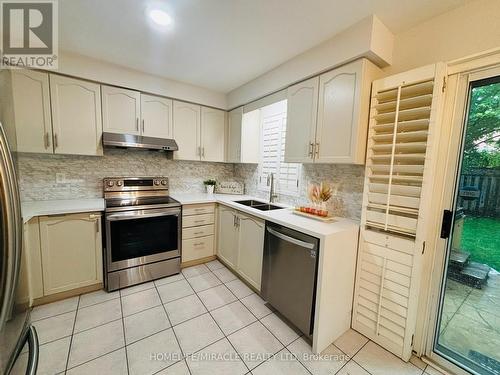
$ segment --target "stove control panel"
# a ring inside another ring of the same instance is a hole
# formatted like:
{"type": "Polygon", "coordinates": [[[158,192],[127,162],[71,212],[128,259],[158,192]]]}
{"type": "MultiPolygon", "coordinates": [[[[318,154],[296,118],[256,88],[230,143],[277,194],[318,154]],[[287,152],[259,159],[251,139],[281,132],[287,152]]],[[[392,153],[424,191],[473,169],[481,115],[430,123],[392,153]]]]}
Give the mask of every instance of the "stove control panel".
{"type": "Polygon", "coordinates": [[[138,191],[149,190],[168,190],[169,186],[167,177],[112,177],[108,178],[104,178],[103,182],[103,186],[104,192],[138,191]]]}

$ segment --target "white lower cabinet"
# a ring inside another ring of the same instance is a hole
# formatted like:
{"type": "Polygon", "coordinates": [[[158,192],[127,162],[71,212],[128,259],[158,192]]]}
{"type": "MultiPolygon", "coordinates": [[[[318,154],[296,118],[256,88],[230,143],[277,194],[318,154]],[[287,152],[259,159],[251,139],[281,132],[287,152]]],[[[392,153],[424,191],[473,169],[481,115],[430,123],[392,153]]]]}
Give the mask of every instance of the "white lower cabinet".
{"type": "MultiPolygon", "coordinates": [[[[101,283],[102,279],[102,252],[101,213],[83,213],[74,214],[39,217],[39,249],[41,264],[41,272],[44,296],[101,283]]],[[[36,254],[36,244],[33,240],[30,245],[35,247],[31,249],[30,254],[36,254]]],[[[32,269],[39,269],[36,264],[32,263],[32,269]]]]}
{"type": "Polygon", "coordinates": [[[261,280],[263,255],[265,223],[263,220],[240,213],[238,213],[237,227],[239,234],[238,243],[237,272],[248,282],[260,292],[261,286],[261,280]]]}
{"type": "Polygon", "coordinates": [[[210,203],[208,204],[192,204],[183,206],[182,228],[182,263],[191,262],[215,255],[214,254],[214,244],[215,240],[214,236],[215,204],[210,203]]]}
{"type": "Polygon", "coordinates": [[[262,264],[263,256],[264,238],[265,222],[262,220],[227,207],[219,206],[218,239],[217,256],[221,259],[251,285],[260,292],[261,286],[262,264]]]}
{"type": "Polygon", "coordinates": [[[223,260],[228,265],[234,269],[236,269],[237,260],[238,234],[236,226],[237,214],[236,210],[223,206],[219,206],[218,211],[218,237],[217,256],[223,260]]]}

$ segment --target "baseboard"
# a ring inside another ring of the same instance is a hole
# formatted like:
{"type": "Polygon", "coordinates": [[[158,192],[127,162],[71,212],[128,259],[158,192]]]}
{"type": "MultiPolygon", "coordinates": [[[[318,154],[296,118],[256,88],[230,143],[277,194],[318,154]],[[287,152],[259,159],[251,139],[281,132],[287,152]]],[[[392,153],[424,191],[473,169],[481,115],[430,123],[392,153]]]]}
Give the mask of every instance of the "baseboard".
{"type": "Polygon", "coordinates": [[[92,285],[83,287],[62,292],[34,299],[31,306],[36,306],[50,303],[87,293],[103,289],[103,283],[99,283],[92,285]]]}
{"type": "Polygon", "coordinates": [[[181,263],[181,268],[184,268],[193,266],[205,263],[216,259],[217,257],[214,255],[211,256],[202,258],[190,261],[184,262],[181,263]]]}

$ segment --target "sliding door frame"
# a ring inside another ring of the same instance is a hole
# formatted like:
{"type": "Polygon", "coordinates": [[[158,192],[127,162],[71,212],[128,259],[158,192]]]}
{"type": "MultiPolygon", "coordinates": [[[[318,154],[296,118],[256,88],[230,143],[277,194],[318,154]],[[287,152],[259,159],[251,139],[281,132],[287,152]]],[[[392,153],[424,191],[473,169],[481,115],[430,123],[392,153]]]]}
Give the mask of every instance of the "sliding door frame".
{"type": "Polygon", "coordinates": [[[448,239],[440,239],[440,234],[442,215],[444,209],[452,210],[455,204],[455,196],[459,170],[462,157],[463,138],[466,130],[465,123],[469,105],[469,88],[470,82],[493,76],[500,75],[500,48],[483,54],[452,62],[448,64],[448,73],[445,103],[441,131],[440,158],[437,170],[440,171],[434,182],[434,191],[437,192],[433,198],[434,218],[429,224],[434,226],[434,237],[424,257],[423,273],[431,276],[427,278],[422,278],[421,292],[419,304],[419,318],[417,322],[414,350],[417,354],[423,356],[423,360],[444,371],[462,375],[470,374],[454,363],[451,359],[435,352],[434,348],[440,315],[440,308],[443,296],[444,278],[448,257],[448,239]]]}

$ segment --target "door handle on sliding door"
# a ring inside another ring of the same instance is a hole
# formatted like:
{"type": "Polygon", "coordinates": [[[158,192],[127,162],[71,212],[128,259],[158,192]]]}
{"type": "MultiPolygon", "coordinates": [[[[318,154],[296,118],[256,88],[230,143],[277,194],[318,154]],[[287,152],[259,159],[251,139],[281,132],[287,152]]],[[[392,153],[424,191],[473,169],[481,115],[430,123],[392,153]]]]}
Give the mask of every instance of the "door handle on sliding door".
{"type": "Polygon", "coordinates": [[[444,209],[443,214],[441,229],[440,238],[445,239],[449,238],[451,231],[452,224],[453,220],[453,212],[449,210],[445,210],[444,209]]]}

